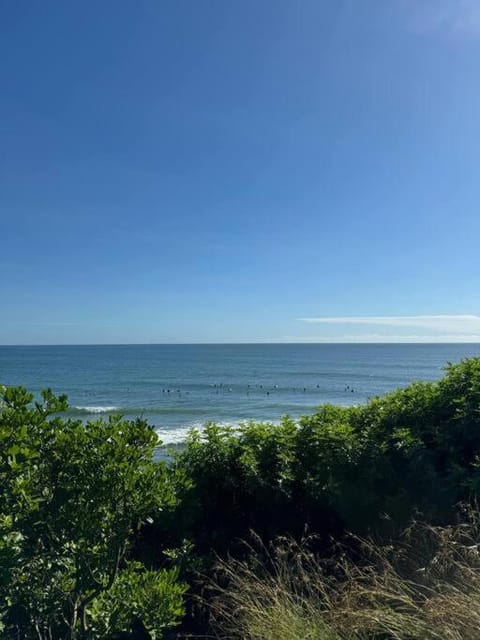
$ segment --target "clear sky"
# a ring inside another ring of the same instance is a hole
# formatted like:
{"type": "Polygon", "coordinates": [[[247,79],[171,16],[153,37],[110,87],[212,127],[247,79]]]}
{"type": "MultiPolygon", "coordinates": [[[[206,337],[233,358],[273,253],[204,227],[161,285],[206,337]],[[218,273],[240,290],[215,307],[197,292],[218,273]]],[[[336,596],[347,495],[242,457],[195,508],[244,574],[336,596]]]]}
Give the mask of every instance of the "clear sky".
{"type": "Polygon", "coordinates": [[[54,343],[480,340],[480,2],[476,0],[156,0],[49,1],[0,0],[0,344],[54,343]]]}

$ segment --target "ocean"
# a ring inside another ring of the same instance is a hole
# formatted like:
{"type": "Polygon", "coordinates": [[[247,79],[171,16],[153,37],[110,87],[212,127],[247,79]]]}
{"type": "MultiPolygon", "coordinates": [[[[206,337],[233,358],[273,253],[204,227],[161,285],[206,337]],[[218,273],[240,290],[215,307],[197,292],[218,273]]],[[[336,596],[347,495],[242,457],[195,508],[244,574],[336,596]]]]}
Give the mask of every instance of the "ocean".
{"type": "Polygon", "coordinates": [[[70,405],[69,415],[89,419],[117,412],[129,418],[142,416],[155,426],[165,444],[181,443],[190,427],[201,427],[208,421],[233,425],[249,420],[277,422],[286,414],[294,418],[313,412],[322,403],[346,405],[364,403],[370,398],[406,385],[415,380],[435,380],[441,377],[447,362],[457,362],[466,357],[480,356],[480,344],[219,344],[215,345],[113,345],[91,346],[0,346],[0,384],[25,386],[37,395],[42,388],[50,387],[57,393],[67,393],[70,405]]]}

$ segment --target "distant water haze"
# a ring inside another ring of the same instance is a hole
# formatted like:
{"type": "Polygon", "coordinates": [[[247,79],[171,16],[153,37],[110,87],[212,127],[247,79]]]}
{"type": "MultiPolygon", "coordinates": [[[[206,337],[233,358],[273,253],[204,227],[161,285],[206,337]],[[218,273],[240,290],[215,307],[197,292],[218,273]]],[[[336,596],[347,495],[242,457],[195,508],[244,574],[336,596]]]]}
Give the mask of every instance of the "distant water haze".
{"type": "Polygon", "coordinates": [[[416,380],[435,380],[441,378],[446,362],[457,362],[465,357],[480,356],[480,344],[245,344],[219,345],[136,345],[0,347],[0,384],[21,385],[38,394],[42,388],[50,387],[57,393],[67,393],[71,407],[70,415],[90,419],[118,412],[129,418],[143,416],[157,429],[165,444],[181,443],[190,427],[201,427],[208,421],[234,425],[249,420],[277,422],[286,414],[294,418],[312,412],[323,403],[346,405],[363,403],[373,396],[380,395],[416,380]]]}

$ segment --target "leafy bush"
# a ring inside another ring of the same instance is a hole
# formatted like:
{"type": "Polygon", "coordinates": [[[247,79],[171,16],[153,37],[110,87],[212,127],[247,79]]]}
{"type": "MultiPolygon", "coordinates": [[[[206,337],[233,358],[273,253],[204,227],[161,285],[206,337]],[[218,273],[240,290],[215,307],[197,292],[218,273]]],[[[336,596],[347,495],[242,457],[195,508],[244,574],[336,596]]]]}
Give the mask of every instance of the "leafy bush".
{"type": "MultiPolygon", "coordinates": [[[[170,464],[153,461],[158,436],[143,420],[126,421],[119,417],[84,423],[62,417],[67,401],[45,390],[39,403],[23,388],[2,388],[0,392],[0,614],[4,637],[45,640],[108,638],[138,628],[156,638],[182,618],[184,586],[179,577],[190,579],[198,567],[209,568],[213,553],[232,554],[242,561],[243,545],[235,543],[253,530],[267,542],[284,533],[299,539],[307,528],[316,534],[317,552],[348,531],[389,540],[418,512],[433,524],[451,523],[458,502],[475,497],[480,485],[480,357],[447,366],[445,378],[436,383],[417,383],[358,407],[344,408],[327,405],[295,422],[286,417],[280,425],[248,423],[236,430],[209,424],[203,433],[192,431],[184,448],[170,464]]],[[[291,607],[287,598],[280,606],[290,606],[292,637],[308,637],[302,601],[291,607]]],[[[315,626],[315,638],[340,638],[345,629],[322,614],[315,626]]],[[[280,610],[272,610],[272,620],[280,617],[280,610]]]]}
{"type": "Polygon", "coordinates": [[[174,569],[159,571],[146,571],[141,563],[131,562],[117,576],[110,590],[102,592],[92,603],[89,613],[90,626],[94,634],[100,638],[105,638],[135,627],[141,620],[142,626],[148,631],[152,640],[157,640],[161,638],[164,629],[176,625],[184,612],[182,598],[186,588],[178,582],[178,571],[174,569]]]}
{"type": "Polygon", "coordinates": [[[369,531],[390,534],[401,529],[418,510],[433,522],[449,521],[459,500],[467,500],[476,492],[480,482],[480,358],[475,358],[447,367],[446,376],[437,383],[415,383],[406,388],[372,400],[365,406],[342,408],[327,405],[296,423],[286,417],[280,425],[247,423],[238,430],[209,425],[203,433],[193,432],[188,439],[185,450],[177,456],[175,465],[185,474],[187,481],[182,487],[176,522],[182,535],[193,539],[199,551],[207,552],[212,548],[221,553],[231,548],[232,540],[247,536],[251,528],[267,540],[283,532],[300,536],[306,524],[313,531],[335,536],[346,529],[363,534],[369,531]]]}
{"type": "Polygon", "coordinates": [[[32,404],[33,396],[22,388],[1,388],[0,402],[0,608],[7,638],[105,638],[107,623],[97,633],[99,601],[106,603],[111,594],[123,592],[117,603],[115,630],[121,625],[127,631],[134,615],[153,631],[175,623],[181,614],[183,586],[176,584],[176,575],[165,571],[152,573],[141,567],[125,565],[133,535],[147,522],[160,519],[162,508],[174,506],[175,498],[165,464],[153,461],[154,448],[159,444],[155,432],[142,420],[126,421],[118,417],[86,423],[57,416],[67,409],[66,397],[55,397],[49,390],[42,392],[42,401],[32,404]],[[125,586],[127,577],[135,579],[142,589],[137,599],[125,586]],[[147,611],[146,603],[158,601],[160,594],[166,595],[163,606],[147,611]]]}

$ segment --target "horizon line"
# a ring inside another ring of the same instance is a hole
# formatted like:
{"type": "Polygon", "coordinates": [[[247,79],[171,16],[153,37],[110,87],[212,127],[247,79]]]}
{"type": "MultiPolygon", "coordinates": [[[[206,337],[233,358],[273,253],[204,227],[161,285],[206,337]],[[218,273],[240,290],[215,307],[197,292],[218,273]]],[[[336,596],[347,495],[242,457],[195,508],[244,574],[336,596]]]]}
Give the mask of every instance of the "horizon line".
{"type": "Polygon", "coordinates": [[[472,341],[433,341],[429,340],[423,341],[331,341],[310,341],[268,341],[234,342],[229,341],[221,342],[136,342],[129,343],[125,342],[115,343],[33,343],[0,344],[0,348],[9,347],[76,347],[129,346],[222,346],[276,345],[274,346],[283,345],[480,345],[480,340],[472,341]]]}

